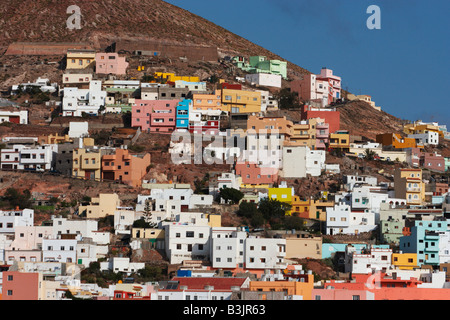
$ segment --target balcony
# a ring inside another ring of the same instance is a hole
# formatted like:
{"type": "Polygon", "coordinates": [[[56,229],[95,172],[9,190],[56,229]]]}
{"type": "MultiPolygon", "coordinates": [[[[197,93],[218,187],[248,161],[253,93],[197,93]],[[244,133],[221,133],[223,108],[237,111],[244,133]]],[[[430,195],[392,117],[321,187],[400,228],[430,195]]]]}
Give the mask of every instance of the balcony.
{"type": "Polygon", "coordinates": [[[437,246],[430,246],[432,247],[428,247],[423,250],[426,252],[439,252],[439,247],[437,246]]]}
{"type": "Polygon", "coordinates": [[[440,237],[438,233],[431,231],[425,231],[425,235],[424,239],[427,240],[439,240],[440,237]]]}
{"type": "Polygon", "coordinates": [[[118,169],[118,167],[116,166],[103,166],[102,169],[102,171],[117,171],[118,169]]]}
{"type": "Polygon", "coordinates": [[[417,193],[415,192],[419,193],[421,192],[421,188],[417,187],[407,187],[406,190],[408,192],[412,192],[417,193]]]}
{"type": "Polygon", "coordinates": [[[115,154],[113,155],[104,155],[102,159],[104,161],[112,161],[116,160],[116,156],[115,154]]]}

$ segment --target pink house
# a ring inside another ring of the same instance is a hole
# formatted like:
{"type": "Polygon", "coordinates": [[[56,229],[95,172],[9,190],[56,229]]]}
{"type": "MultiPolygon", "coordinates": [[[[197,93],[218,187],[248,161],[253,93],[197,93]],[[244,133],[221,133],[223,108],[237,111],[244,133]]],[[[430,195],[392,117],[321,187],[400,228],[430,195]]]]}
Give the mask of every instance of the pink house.
{"type": "Polygon", "coordinates": [[[321,68],[321,73],[317,76],[317,80],[327,82],[329,85],[329,87],[332,97],[336,99],[340,99],[341,97],[341,77],[340,77],[333,75],[333,71],[327,68],[321,68]]]}
{"type": "Polygon", "coordinates": [[[34,273],[23,272],[15,271],[3,271],[3,279],[2,300],[39,300],[39,293],[40,283],[42,280],[42,274],[36,272],[34,273]]]}
{"type": "Polygon", "coordinates": [[[329,141],[329,139],[330,127],[328,123],[324,122],[317,122],[316,125],[316,138],[315,149],[318,150],[326,150],[326,147],[329,141]]]}
{"type": "Polygon", "coordinates": [[[424,152],[419,148],[408,148],[406,151],[406,161],[415,168],[419,167],[427,169],[436,171],[445,172],[445,159],[443,156],[436,153],[424,152]]]}
{"type": "Polygon", "coordinates": [[[422,152],[420,158],[420,166],[427,169],[436,171],[445,172],[445,159],[443,156],[436,153],[424,152],[422,152]]]}
{"type": "Polygon", "coordinates": [[[236,163],[235,168],[235,174],[241,176],[243,185],[244,184],[258,185],[263,184],[269,184],[271,185],[277,182],[278,178],[278,169],[274,168],[261,168],[256,164],[248,162],[239,162],[241,163],[236,163]]]}
{"type": "Polygon", "coordinates": [[[105,74],[124,75],[126,74],[126,70],[129,64],[125,57],[121,57],[116,53],[96,53],[95,59],[96,65],[96,74],[105,74]]]}
{"type": "Polygon", "coordinates": [[[341,78],[334,75],[332,70],[326,68],[322,68],[321,73],[317,75],[313,74],[303,75],[302,79],[291,81],[291,91],[298,93],[300,99],[306,101],[320,101],[324,106],[332,103],[334,99],[341,99],[341,78]]]}
{"type": "Polygon", "coordinates": [[[332,289],[329,288],[325,289],[312,289],[312,300],[335,300],[339,301],[350,300],[375,300],[374,293],[367,290],[363,290],[341,289],[332,289]]]}
{"type": "Polygon", "coordinates": [[[151,132],[171,133],[176,128],[176,107],[179,100],[139,100],[137,99],[132,107],[132,127],[140,127],[142,131],[151,132]]]}

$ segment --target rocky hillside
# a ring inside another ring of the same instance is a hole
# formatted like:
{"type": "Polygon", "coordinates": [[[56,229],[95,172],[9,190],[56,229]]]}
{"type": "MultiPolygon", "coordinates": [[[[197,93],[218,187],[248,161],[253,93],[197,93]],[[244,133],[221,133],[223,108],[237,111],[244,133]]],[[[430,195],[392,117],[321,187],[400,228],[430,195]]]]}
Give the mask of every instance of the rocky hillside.
{"type": "Polygon", "coordinates": [[[337,109],[340,113],[340,128],[343,130],[349,130],[351,135],[362,136],[372,140],[376,140],[376,135],[384,133],[398,133],[402,132],[404,122],[402,120],[383,111],[379,111],[370,106],[369,104],[363,101],[351,101],[347,103],[337,107],[337,109]]]}
{"type": "MultiPolygon", "coordinates": [[[[13,42],[80,42],[92,44],[96,48],[104,47],[117,40],[134,40],[138,39],[155,40],[163,40],[168,43],[176,43],[215,46],[224,54],[257,55],[264,55],[272,59],[283,59],[275,54],[203,18],[161,0],[77,0],[76,5],[81,9],[81,29],[68,30],[66,22],[70,16],[66,9],[75,3],[69,0],[0,0],[0,45],[4,49],[13,42]]],[[[310,72],[289,62],[289,68],[296,74],[310,72]]]]}

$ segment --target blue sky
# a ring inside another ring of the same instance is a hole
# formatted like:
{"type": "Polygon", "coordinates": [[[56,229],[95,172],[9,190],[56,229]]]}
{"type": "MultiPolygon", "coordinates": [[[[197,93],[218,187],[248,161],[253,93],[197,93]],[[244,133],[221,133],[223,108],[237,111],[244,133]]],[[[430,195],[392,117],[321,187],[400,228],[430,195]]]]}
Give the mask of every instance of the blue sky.
{"type": "Polygon", "coordinates": [[[170,3],[196,14],[239,35],[314,73],[319,73],[322,67],[327,67],[333,70],[335,74],[342,77],[343,88],[355,94],[368,94],[385,111],[397,117],[410,120],[437,121],[450,129],[450,77],[446,75],[450,70],[450,1],[446,0],[239,0],[218,1],[214,0],[164,0],[170,3]],[[377,5],[381,11],[381,30],[369,30],[365,23],[371,15],[365,12],[370,5],[377,5]]]}

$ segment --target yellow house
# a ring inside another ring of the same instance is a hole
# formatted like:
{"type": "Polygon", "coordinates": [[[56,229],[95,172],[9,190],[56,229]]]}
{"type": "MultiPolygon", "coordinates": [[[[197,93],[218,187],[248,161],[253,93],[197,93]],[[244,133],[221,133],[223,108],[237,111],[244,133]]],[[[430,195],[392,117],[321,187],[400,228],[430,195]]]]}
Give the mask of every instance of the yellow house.
{"type": "Polygon", "coordinates": [[[222,227],[221,220],[221,215],[219,214],[207,214],[208,220],[208,225],[213,228],[218,227],[222,227]]]}
{"type": "Polygon", "coordinates": [[[181,80],[183,81],[192,82],[200,82],[200,78],[195,76],[177,76],[173,73],[155,72],[154,75],[155,78],[159,79],[164,80],[167,82],[173,82],[181,80]]]}
{"type": "Polygon", "coordinates": [[[432,124],[428,124],[419,122],[417,123],[409,124],[405,125],[403,129],[404,133],[408,135],[411,134],[421,134],[430,132],[434,132],[438,133],[440,137],[444,138],[444,132],[440,130],[439,126],[434,125],[432,124]]]}
{"type": "Polygon", "coordinates": [[[214,94],[193,94],[193,109],[196,110],[222,110],[221,97],[221,92],[216,90],[214,94]]]}
{"type": "Polygon", "coordinates": [[[309,119],[307,123],[294,123],[291,130],[292,132],[290,136],[290,141],[286,144],[289,146],[306,146],[313,150],[315,149],[316,141],[316,127],[317,119],[309,119]]]}
{"type": "Polygon", "coordinates": [[[321,221],[326,221],[326,208],[329,207],[334,207],[335,204],[334,201],[320,200],[311,200],[310,205],[310,209],[309,213],[310,219],[313,219],[321,221]]]}
{"type": "Polygon", "coordinates": [[[422,169],[396,169],[394,175],[394,182],[395,198],[406,199],[407,205],[422,205],[425,201],[425,184],[422,180],[422,169]]]}
{"type": "Polygon", "coordinates": [[[348,150],[350,146],[350,135],[348,131],[338,131],[334,133],[330,133],[329,146],[330,148],[335,149],[348,150]]]}
{"type": "Polygon", "coordinates": [[[301,200],[299,196],[293,196],[291,206],[292,204],[292,214],[294,214],[302,218],[306,218],[309,219],[310,204],[310,200],[301,200]]]}
{"type": "Polygon", "coordinates": [[[392,265],[399,269],[404,270],[412,270],[418,267],[417,260],[417,253],[393,253],[392,256],[392,265]]]}
{"type": "Polygon", "coordinates": [[[96,219],[105,217],[109,215],[114,215],[115,212],[120,205],[120,200],[118,194],[112,193],[114,194],[100,194],[98,198],[92,198],[92,199],[89,205],[79,207],[79,213],[81,214],[86,213],[86,219],[96,219]]]}
{"type": "Polygon", "coordinates": [[[67,135],[61,136],[57,133],[55,134],[43,135],[38,137],[38,140],[41,145],[44,144],[55,144],[69,142],[73,140],[67,135]]]}
{"type": "MultiPolygon", "coordinates": [[[[293,195],[294,197],[294,192],[293,188],[283,187],[279,188],[268,188],[268,198],[272,200],[277,200],[277,201],[286,203],[290,205],[292,205],[293,195]]],[[[291,215],[292,211],[290,210],[286,212],[286,215],[291,215]]]]}
{"type": "Polygon", "coordinates": [[[155,246],[157,241],[164,241],[165,237],[165,233],[164,229],[150,228],[132,228],[132,238],[139,239],[148,239],[152,246],[155,246]]]}
{"type": "Polygon", "coordinates": [[[248,91],[231,89],[222,89],[222,110],[231,113],[257,113],[261,112],[261,93],[259,92],[248,91]]]}
{"type": "Polygon", "coordinates": [[[83,179],[94,180],[101,181],[101,161],[102,153],[97,149],[92,150],[81,148],[76,148],[73,152],[72,176],[83,179]]]}
{"type": "Polygon", "coordinates": [[[95,50],[81,49],[75,50],[77,49],[71,50],[70,49],[67,51],[66,60],[66,69],[85,69],[85,68],[93,66],[95,62],[95,58],[96,52],[95,50]]]}

